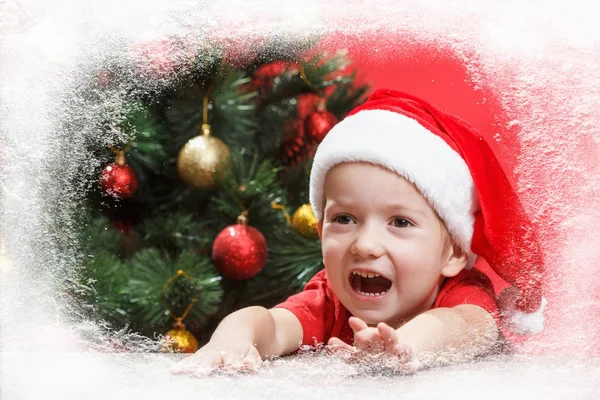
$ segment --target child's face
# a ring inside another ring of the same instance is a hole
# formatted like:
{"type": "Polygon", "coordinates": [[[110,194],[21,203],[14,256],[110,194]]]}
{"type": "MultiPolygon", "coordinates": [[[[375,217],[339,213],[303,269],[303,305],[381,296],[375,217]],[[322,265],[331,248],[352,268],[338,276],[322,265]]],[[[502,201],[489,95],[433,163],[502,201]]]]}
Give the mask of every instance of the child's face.
{"type": "Polygon", "coordinates": [[[457,247],[452,245],[443,225],[427,201],[415,187],[400,175],[378,166],[366,163],[344,163],[334,167],[328,172],[325,182],[325,208],[320,230],[325,268],[332,288],[344,306],[355,316],[372,325],[381,322],[385,322],[396,328],[410,318],[429,309],[435,300],[444,277],[455,276],[466,264],[466,257],[457,247]]]}

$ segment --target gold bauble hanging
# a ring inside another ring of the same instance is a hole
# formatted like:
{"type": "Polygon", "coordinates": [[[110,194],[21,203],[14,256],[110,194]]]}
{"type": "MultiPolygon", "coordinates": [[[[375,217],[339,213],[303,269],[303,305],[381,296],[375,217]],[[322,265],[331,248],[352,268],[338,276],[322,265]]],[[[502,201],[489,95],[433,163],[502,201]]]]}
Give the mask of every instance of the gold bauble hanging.
{"type": "Polygon", "coordinates": [[[166,352],[172,351],[180,353],[195,353],[199,349],[199,345],[196,339],[192,333],[185,329],[185,325],[181,323],[179,324],[174,324],[174,329],[168,331],[165,336],[161,345],[161,351],[166,352]]]}
{"type": "Polygon", "coordinates": [[[302,235],[309,238],[313,238],[318,236],[317,229],[317,219],[314,214],[313,210],[310,204],[304,204],[297,209],[292,218],[292,224],[295,230],[302,235]]]}
{"type": "Polygon", "coordinates": [[[231,154],[229,149],[221,140],[210,135],[210,128],[208,124],[203,124],[202,128],[203,134],[190,139],[181,149],[178,156],[177,165],[179,175],[184,182],[198,189],[215,189],[225,177],[229,168],[231,161],[231,154]]]}

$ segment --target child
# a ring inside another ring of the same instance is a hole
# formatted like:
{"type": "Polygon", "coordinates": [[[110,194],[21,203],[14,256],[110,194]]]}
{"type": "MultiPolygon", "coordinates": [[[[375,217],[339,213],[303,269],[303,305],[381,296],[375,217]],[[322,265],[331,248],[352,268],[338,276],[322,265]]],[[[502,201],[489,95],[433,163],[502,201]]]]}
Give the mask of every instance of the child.
{"type": "Polygon", "coordinates": [[[302,345],[325,343],[336,352],[363,363],[389,367],[402,372],[413,372],[429,366],[469,360],[491,351],[501,339],[505,324],[518,333],[533,333],[541,329],[542,303],[540,284],[543,262],[533,229],[506,177],[486,142],[458,118],[444,114],[418,98],[397,91],[379,90],[332,129],[316,151],[310,178],[310,200],[318,220],[325,269],[312,278],[301,293],[292,296],[274,308],[250,307],[234,312],[223,320],[208,343],[192,356],[179,362],[172,372],[203,375],[219,368],[254,370],[265,359],[293,353],[302,345]],[[472,268],[476,255],[483,256],[497,274],[513,285],[511,298],[505,302],[511,309],[499,311],[493,291],[486,276],[472,268]]]}

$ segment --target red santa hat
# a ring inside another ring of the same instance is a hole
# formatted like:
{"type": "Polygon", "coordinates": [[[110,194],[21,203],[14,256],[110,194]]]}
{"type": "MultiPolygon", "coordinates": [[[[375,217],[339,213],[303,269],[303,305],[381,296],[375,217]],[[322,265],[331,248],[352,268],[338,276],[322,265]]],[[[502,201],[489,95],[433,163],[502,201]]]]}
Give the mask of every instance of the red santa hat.
{"type": "Polygon", "coordinates": [[[317,219],[322,221],[324,201],[324,182],[327,171],[335,165],[346,162],[370,162],[387,168],[399,174],[415,185],[442,219],[454,241],[469,255],[469,268],[477,256],[483,257],[498,275],[517,289],[517,300],[511,309],[500,310],[514,332],[522,334],[540,332],[543,328],[543,311],[546,301],[542,298],[541,285],[544,265],[542,252],[535,231],[518,197],[486,141],[471,127],[457,117],[443,113],[419,98],[395,90],[377,90],[363,105],[355,109],[329,132],[316,151],[310,177],[310,200],[317,219]]]}

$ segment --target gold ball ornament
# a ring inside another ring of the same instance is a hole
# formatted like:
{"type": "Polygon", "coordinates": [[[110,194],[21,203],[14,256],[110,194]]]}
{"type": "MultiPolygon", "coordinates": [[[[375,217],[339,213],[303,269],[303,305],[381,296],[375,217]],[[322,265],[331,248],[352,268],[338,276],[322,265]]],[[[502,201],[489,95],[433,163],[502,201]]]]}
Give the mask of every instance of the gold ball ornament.
{"type": "Polygon", "coordinates": [[[317,229],[317,219],[310,204],[304,204],[297,209],[292,218],[292,224],[295,230],[302,235],[309,238],[313,238],[318,236],[317,229]]]}
{"type": "Polygon", "coordinates": [[[229,168],[231,161],[231,154],[229,149],[221,140],[210,135],[210,128],[208,124],[203,124],[202,128],[203,134],[190,139],[181,149],[178,156],[177,165],[179,175],[182,180],[188,184],[198,189],[215,189],[225,177],[229,168]]]}
{"type": "Polygon", "coordinates": [[[185,329],[185,325],[181,324],[179,325],[175,324],[174,328],[166,333],[161,346],[161,350],[164,352],[174,351],[180,353],[195,353],[199,349],[199,345],[196,339],[192,333],[185,329]]]}

